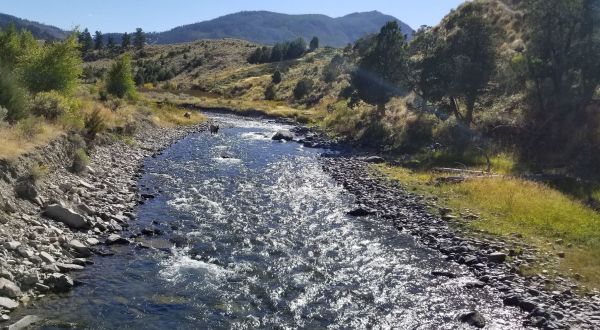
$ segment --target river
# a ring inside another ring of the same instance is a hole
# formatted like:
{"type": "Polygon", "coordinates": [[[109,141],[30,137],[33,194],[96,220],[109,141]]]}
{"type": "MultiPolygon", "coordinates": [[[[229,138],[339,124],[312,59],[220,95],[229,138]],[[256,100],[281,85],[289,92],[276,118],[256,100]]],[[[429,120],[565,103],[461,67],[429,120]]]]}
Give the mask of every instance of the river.
{"type": "Polygon", "coordinates": [[[473,279],[466,269],[445,260],[441,254],[418,245],[412,237],[396,230],[390,222],[374,217],[350,217],[345,213],[352,209],[353,198],[323,171],[318,158],[324,150],[303,148],[300,144],[274,142],[269,137],[284,125],[265,121],[219,116],[223,128],[218,135],[200,133],[185,138],[157,157],[146,160],[146,173],[139,182],[141,192],[157,195],[138,208],[138,220],[132,224],[132,231],[151,228],[162,235],[142,239],[153,249],[143,249],[130,246],[113,247],[116,254],[110,257],[96,257],[93,264],[74,276],[82,284],[66,295],[45,297],[19,313],[41,315],[44,319],[41,329],[81,328],[86,329],[320,329],[452,329],[464,327],[456,318],[459,313],[475,309],[482,313],[491,329],[521,328],[519,311],[503,307],[497,293],[487,289],[465,290],[464,284],[473,279]],[[441,268],[462,275],[456,278],[432,277],[430,273],[441,268]]]}

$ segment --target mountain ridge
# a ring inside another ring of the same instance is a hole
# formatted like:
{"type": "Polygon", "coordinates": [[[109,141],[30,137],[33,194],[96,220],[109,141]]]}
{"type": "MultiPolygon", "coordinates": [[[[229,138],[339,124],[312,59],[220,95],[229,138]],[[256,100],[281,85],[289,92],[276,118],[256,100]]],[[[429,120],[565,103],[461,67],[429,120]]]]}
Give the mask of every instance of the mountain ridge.
{"type": "Polygon", "coordinates": [[[24,19],[8,14],[0,13],[0,29],[6,29],[10,24],[14,24],[17,30],[25,29],[30,31],[36,39],[53,40],[60,39],[64,38],[68,36],[70,32],[65,31],[57,27],[50,25],[28,20],[24,19]]]}

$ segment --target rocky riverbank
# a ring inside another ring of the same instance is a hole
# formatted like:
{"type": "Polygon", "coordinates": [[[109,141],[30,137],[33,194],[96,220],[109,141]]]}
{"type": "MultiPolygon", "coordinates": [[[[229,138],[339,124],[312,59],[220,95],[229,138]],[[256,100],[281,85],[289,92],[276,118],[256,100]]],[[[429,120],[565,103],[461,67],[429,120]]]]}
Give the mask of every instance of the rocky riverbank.
{"type": "MultiPolygon", "coordinates": [[[[376,215],[388,221],[393,221],[398,230],[409,233],[418,239],[420,243],[446,255],[448,261],[465,265],[478,280],[465,285],[465,290],[477,290],[488,285],[501,292],[504,305],[521,309],[524,314],[524,326],[548,329],[600,329],[600,296],[589,294],[583,297],[574,293],[578,286],[567,279],[546,277],[542,274],[529,277],[520,276],[518,272],[519,266],[535,261],[536,253],[519,242],[518,235],[512,240],[505,241],[490,237],[482,238],[474,238],[470,235],[463,233],[440,216],[431,215],[426,205],[430,202],[418,196],[410,195],[398,182],[394,182],[370,170],[369,163],[383,161],[377,157],[365,158],[332,156],[323,158],[323,168],[337,181],[356,197],[357,208],[348,213],[355,216],[376,215]]],[[[481,328],[486,322],[476,311],[460,316],[461,321],[481,328]]],[[[441,269],[430,276],[441,276],[456,277],[454,274],[441,269]]]]}
{"type": "Polygon", "coordinates": [[[63,137],[16,160],[0,162],[0,267],[0,321],[10,320],[9,312],[45,294],[65,292],[78,284],[68,273],[83,270],[91,262],[90,257],[94,255],[107,255],[106,245],[127,242],[120,234],[135,217],[135,207],[151,196],[139,194],[137,182],[143,171],[142,167],[144,158],[155,155],[173,143],[189,134],[205,129],[205,125],[167,129],[154,127],[143,123],[135,135],[126,143],[122,141],[109,141],[93,148],[89,166],[80,174],[72,174],[73,150],[81,143],[76,139],[63,137]]]}

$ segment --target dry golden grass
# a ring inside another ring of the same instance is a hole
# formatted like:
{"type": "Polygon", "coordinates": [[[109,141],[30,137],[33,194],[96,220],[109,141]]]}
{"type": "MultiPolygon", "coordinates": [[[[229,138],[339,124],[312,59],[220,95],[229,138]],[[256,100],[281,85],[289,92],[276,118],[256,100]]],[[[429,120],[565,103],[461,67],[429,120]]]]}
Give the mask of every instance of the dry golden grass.
{"type": "Polygon", "coordinates": [[[449,184],[435,185],[431,184],[439,174],[420,172],[416,173],[402,167],[379,166],[379,170],[402,183],[406,188],[431,196],[436,196],[447,206],[459,212],[480,214],[480,220],[464,222],[466,226],[474,231],[479,230],[502,237],[508,237],[515,232],[523,235],[523,241],[555,256],[560,251],[565,253],[565,258],[558,261],[556,268],[560,273],[569,276],[576,274],[583,275],[581,282],[591,288],[600,288],[600,214],[579,202],[560,192],[545,185],[516,178],[504,177],[474,178],[459,184],[449,184]],[[561,245],[557,244],[558,239],[564,241],[561,245]]]}
{"type": "Polygon", "coordinates": [[[64,134],[64,132],[61,127],[43,122],[35,134],[25,136],[20,128],[17,126],[7,127],[9,126],[0,127],[0,158],[7,160],[12,160],[17,158],[20,156],[33,150],[37,147],[44,146],[54,139],[64,134]]]}

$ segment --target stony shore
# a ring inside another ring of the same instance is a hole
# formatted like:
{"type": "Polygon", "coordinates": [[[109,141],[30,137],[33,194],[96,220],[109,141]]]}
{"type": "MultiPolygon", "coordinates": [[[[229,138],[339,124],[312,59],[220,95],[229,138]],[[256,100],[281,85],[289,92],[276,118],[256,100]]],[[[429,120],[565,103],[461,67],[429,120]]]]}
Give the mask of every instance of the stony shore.
{"type": "MultiPolygon", "coordinates": [[[[119,235],[135,217],[135,208],[144,197],[139,193],[137,183],[143,171],[143,160],[154,155],[185,136],[205,129],[205,125],[167,129],[154,127],[143,123],[129,143],[119,141],[107,142],[92,149],[90,164],[82,174],[74,174],[70,171],[73,161],[73,147],[77,142],[65,136],[14,161],[0,161],[0,321],[10,321],[9,312],[45,294],[66,292],[78,283],[69,276],[70,272],[80,271],[92,262],[89,258],[95,254],[102,255],[106,245],[126,240],[119,235]],[[45,169],[36,182],[30,179],[32,168],[45,169]]],[[[34,319],[21,320],[25,325],[34,319]]]]}
{"type": "MultiPolygon", "coordinates": [[[[393,221],[398,230],[411,234],[422,244],[444,254],[449,262],[454,262],[465,265],[478,281],[465,285],[465,290],[477,290],[482,287],[489,286],[500,292],[504,305],[521,309],[524,314],[523,326],[547,329],[600,329],[600,297],[592,294],[582,296],[575,293],[577,285],[565,278],[551,278],[540,274],[529,278],[518,275],[519,266],[535,261],[537,257],[536,253],[519,242],[518,236],[511,240],[502,240],[491,237],[476,238],[451,225],[439,215],[432,215],[427,206],[435,206],[423,198],[409,193],[398,183],[391,181],[369,169],[369,163],[384,161],[378,157],[331,156],[323,158],[323,168],[337,181],[356,197],[357,206],[350,214],[356,216],[376,215],[386,220],[393,221]]],[[[461,320],[474,325],[483,326],[485,322],[476,310],[461,316],[461,320]]],[[[442,269],[430,275],[453,277],[458,276],[442,269]]]]}

